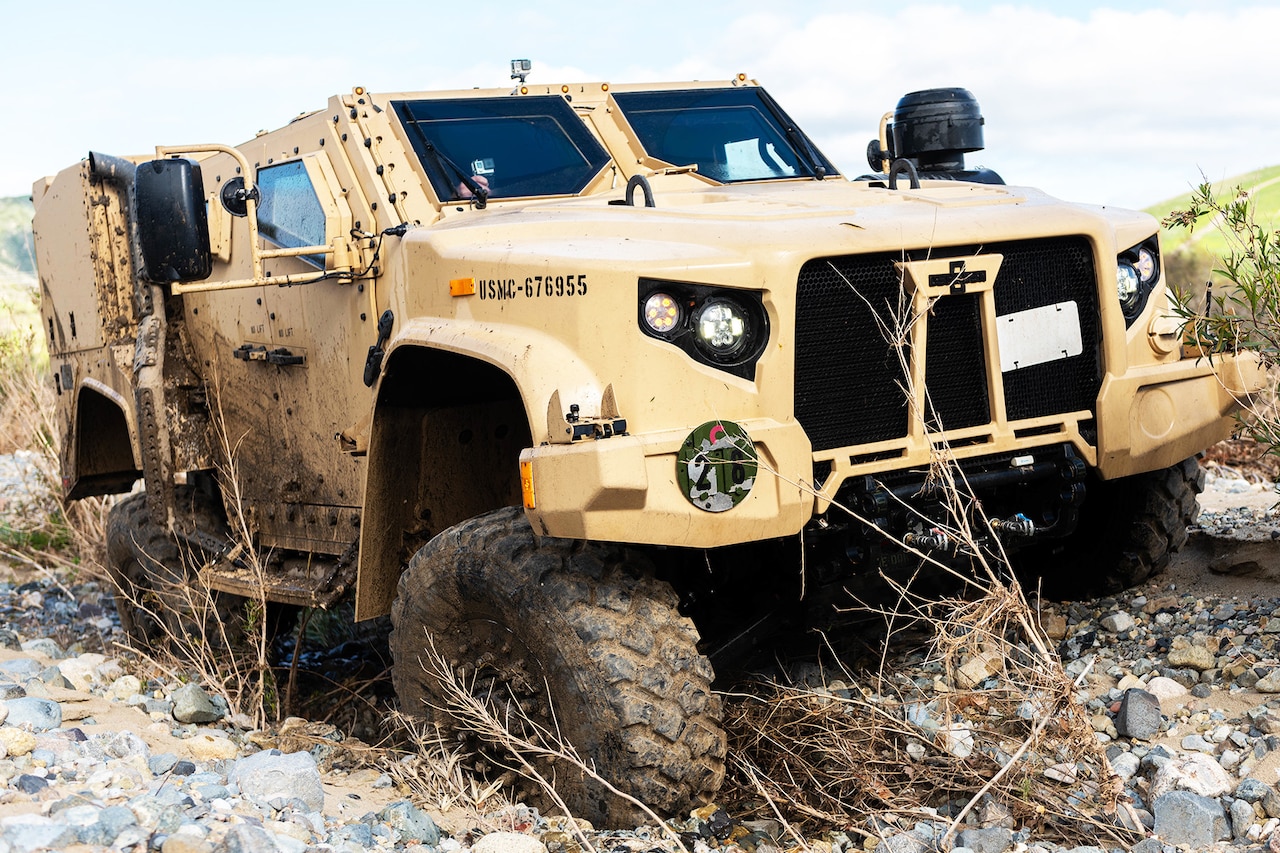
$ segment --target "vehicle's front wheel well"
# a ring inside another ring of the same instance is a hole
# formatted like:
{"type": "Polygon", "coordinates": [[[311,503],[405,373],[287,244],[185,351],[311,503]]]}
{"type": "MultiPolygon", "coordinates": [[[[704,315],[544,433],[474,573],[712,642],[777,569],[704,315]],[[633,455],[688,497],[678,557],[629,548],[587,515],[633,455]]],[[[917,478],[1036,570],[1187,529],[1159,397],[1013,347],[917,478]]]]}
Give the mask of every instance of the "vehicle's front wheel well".
{"type": "Polygon", "coordinates": [[[357,597],[357,618],[363,619],[389,612],[399,572],[413,552],[436,533],[471,517],[520,502],[519,453],[533,441],[524,405],[514,380],[499,368],[469,356],[421,347],[402,347],[390,354],[379,388],[370,434],[357,597]]]}

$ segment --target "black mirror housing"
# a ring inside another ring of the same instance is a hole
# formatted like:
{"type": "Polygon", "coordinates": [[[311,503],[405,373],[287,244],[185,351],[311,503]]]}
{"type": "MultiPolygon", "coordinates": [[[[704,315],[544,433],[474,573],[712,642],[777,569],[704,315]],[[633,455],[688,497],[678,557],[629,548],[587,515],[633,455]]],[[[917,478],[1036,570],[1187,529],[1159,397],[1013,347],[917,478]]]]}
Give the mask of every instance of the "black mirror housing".
{"type": "Polygon", "coordinates": [[[146,278],[153,283],[189,282],[207,279],[213,273],[208,224],[200,166],[195,161],[184,159],[159,159],[140,164],[137,168],[134,187],[134,211],[140,252],[146,278]]]}

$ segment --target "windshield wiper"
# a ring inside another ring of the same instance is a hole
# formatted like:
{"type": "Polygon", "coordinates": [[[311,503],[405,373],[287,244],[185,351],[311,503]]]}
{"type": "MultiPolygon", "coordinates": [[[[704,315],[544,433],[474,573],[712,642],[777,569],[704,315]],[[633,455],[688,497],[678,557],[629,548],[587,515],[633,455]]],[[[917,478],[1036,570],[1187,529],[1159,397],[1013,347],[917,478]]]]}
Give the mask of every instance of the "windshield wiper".
{"type": "Polygon", "coordinates": [[[486,208],[490,192],[489,188],[478,183],[464,170],[459,167],[446,155],[435,146],[421,129],[419,122],[415,120],[410,123],[422,144],[424,151],[432,160],[438,169],[444,172],[452,171],[461,181],[472,194],[477,210],[486,208]]]}
{"type": "Polygon", "coordinates": [[[765,89],[757,88],[758,95],[775,120],[783,127],[788,138],[791,142],[794,150],[804,159],[815,179],[820,181],[825,179],[826,167],[821,164],[821,158],[808,139],[806,135],[799,130],[765,89]]]}

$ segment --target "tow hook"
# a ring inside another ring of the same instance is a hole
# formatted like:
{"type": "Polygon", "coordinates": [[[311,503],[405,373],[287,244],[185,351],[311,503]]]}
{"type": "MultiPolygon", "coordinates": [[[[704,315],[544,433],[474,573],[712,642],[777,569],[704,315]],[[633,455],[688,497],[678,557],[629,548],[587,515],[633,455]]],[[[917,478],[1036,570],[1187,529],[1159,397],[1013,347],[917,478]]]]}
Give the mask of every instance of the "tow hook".
{"type": "Polygon", "coordinates": [[[995,534],[1017,537],[1031,537],[1035,535],[1036,531],[1035,523],[1023,514],[1019,513],[1008,519],[991,519],[989,523],[991,529],[995,534]]]}
{"type": "Polygon", "coordinates": [[[908,533],[903,540],[905,545],[925,551],[945,550],[950,548],[952,544],[951,538],[942,530],[938,528],[934,528],[926,533],[908,533]]]}

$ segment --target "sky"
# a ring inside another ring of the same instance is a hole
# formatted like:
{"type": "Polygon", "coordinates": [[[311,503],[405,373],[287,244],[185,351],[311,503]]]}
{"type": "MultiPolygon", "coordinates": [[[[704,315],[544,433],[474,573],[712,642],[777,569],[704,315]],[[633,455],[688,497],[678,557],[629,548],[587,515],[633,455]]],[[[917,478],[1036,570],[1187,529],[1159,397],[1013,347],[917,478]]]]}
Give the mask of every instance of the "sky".
{"type": "Polygon", "coordinates": [[[0,196],[28,195],[33,180],[77,162],[91,150],[114,154],[147,153],[157,145],[244,141],[359,85],[376,92],[508,86],[510,59],[532,59],[531,82],[724,80],[742,72],[762,83],[845,175],[866,172],[865,150],[882,116],[907,92],[934,87],[964,86],[978,98],[985,121],[986,150],[968,156],[968,163],[996,169],[1011,184],[1035,186],[1067,200],[1142,208],[1186,191],[1202,178],[1227,178],[1280,162],[1280,6],[1225,0],[1085,0],[1037,2],[805,0],[703,4],[654,0],[616,5],[555,0],[392,3],[308,2],[120,3],[44,1],[0,4],[6,44],[0,51],[7,106],[0,141],[0,196]]]}

